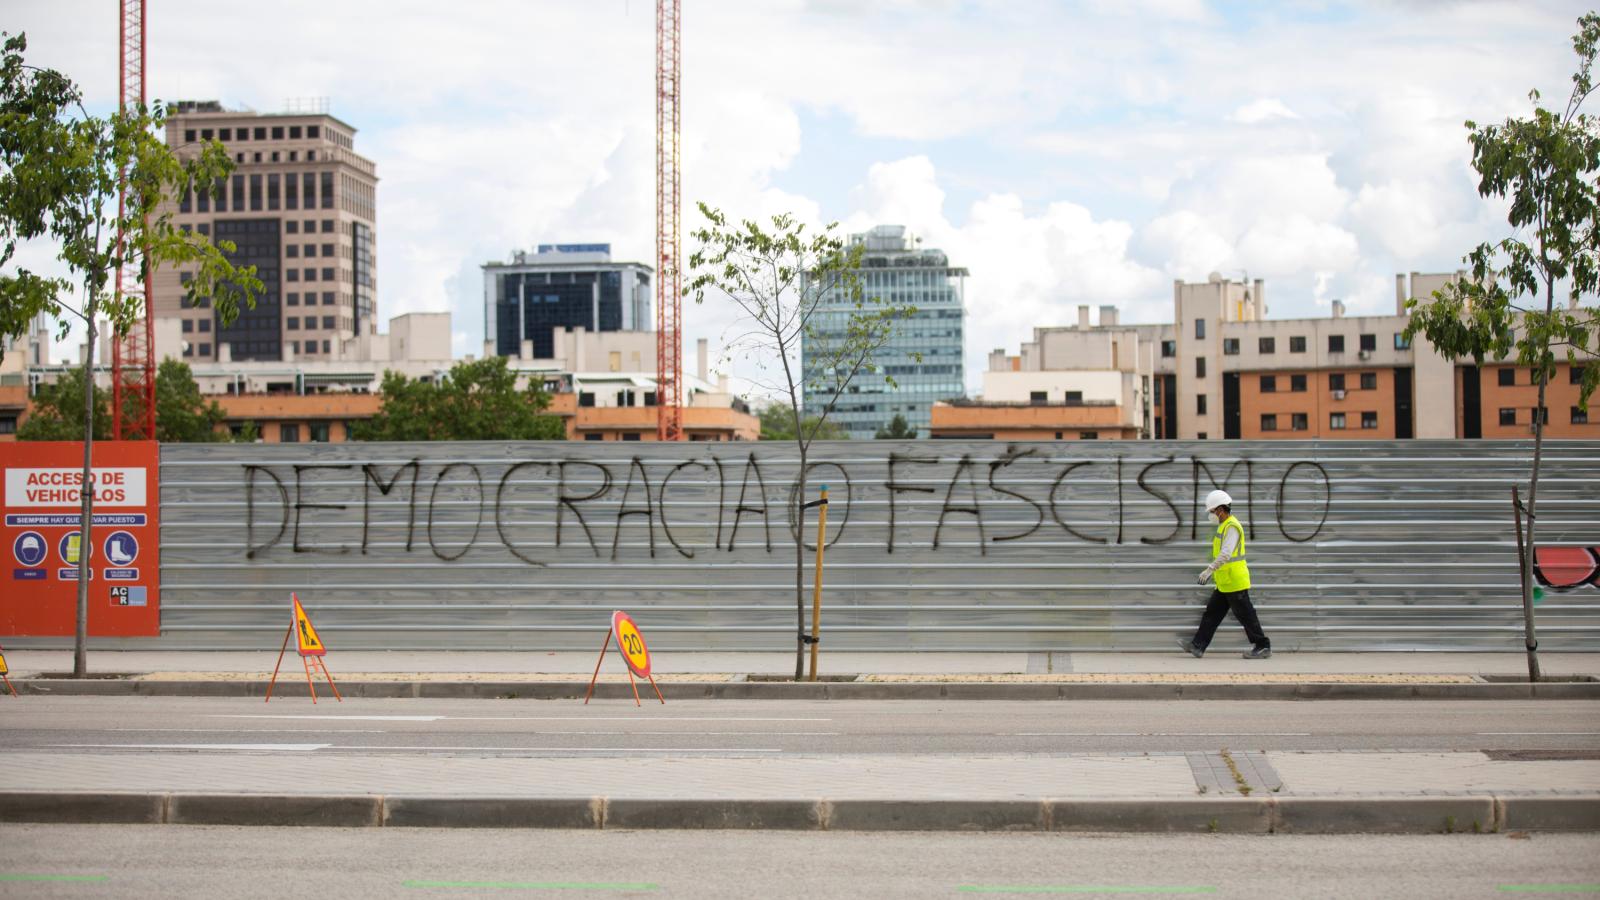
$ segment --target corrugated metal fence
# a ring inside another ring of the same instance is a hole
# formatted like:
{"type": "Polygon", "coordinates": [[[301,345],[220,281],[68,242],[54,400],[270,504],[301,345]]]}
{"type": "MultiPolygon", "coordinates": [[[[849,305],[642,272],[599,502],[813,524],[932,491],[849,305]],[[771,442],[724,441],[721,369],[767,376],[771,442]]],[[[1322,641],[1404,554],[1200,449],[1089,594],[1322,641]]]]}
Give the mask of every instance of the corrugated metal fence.
{"type": "MultiPolygon", "coordinates": [[[[1521,630],[1509,488],[1526,481],[1532,446],[1524,442],[1003,443],[862,441],[815,445],[811,480],[831,487],[825,582],[824,646],[834,649],[1040,650],[1165,649],[1196,621],[1205,592],[1193,580],[1205,562],[1211,530],[1197,501],[1215,485],[1229,489],[1248,531],[1248,556],[1264,625],[1280,650],[1520,649],[1521,630]]],[[[594,649],[612,608],[628,609],[660,649],[790,649],[795,632],[793,493],[798,455],[784,444],[469,443],[169,446],[162,449],[162,647],[263,648],[285,627],[288,592],[297,591],[335,648],[594,649]]],[[[1600,442],[1550,442],[1539,506],[1541,545],[1600,546],[1600,442]]],[[[1551,593],[1540,607],[1541,645],[1548,650],[1600,650],[1600,586],[1551,593]]],[[[1218,641],[1243,644],[1231,619],[1218,641]]],[[[816,536],[813,511],[803,531],[816,536]]]]}

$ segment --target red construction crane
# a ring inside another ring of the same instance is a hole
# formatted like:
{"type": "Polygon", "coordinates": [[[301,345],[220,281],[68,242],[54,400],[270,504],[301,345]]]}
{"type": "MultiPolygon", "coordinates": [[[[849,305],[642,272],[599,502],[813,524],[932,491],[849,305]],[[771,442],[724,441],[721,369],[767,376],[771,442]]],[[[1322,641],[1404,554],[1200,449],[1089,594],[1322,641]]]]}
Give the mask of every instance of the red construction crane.
{"type": "MultiPolygon", "coordinates": [[[[112,343],[114,439],[156,439],[155,378],[151,273],[142,259],[138,265],[119,266],[116,275],[116,291],[123,296],[143,296],[144,314],[124,337],[108,336],[112,343]],[[137,417],[131,419],[126,415],[137,411],[137,417]]],[[[145,0],[120,0],[120,82],[119,93],[121,109],[141,108],[146,101],[145,0]]],[[[125,178],[119,198],[119,220],[123,217],[126,201],[125,178]]],[[[123,238],[119,233],[118,241],[120,253],[123,238]]]]}
{"type": "Polygon", "coordinates": [[[680,270],[680,82],[681,61],[679,0],[657,0],[656,83],[657,162],[657,271],[656,276],[658,441],[683,440],[682,408],[682,280],[680,270]]]}

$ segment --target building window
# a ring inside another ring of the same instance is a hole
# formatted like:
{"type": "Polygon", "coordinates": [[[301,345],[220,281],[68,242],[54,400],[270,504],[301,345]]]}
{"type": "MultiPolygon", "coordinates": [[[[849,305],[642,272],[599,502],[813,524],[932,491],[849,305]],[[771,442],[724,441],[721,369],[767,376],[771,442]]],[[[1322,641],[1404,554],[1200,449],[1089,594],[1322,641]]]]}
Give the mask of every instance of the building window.
{"type": "Polygon", "coordinates": [[[1504,426],[1515,426],[1517,422],[1516,408],[1501,408],[1498,410],[1499,418],[1499,425],[1504,426]]]}
{"type": "Polygon", "coordinates": [[[1291,336],[1290,339],[1289,349],[1291,353],[1305,353],[1307,344],[1305,336],[1291,336]]]}
{"type": "Polygon", "coordinates": [[[1194,335],[1196,339],[1205,339],[1205,321],[1202,317],[1195,319],[1195,330],[1194,335]]]}
{"type": "Polygon", "coordinates": [[[1585,409],[1577,406],[1570,407],[1571,424],[1588,424],[1587,413],[1585,409]]]}
{"type": "Polygon", "coordinates": [[[1308,431],[1308,415],[1304,413],[1293,413],[1291,416],[1291,429],[1294,431],[1308,431]]]}
{"type": "Polygon", "coordinates": [[[184,132],[184,139],[185,143],[195,143],[197,139],[197,132],[193,129],[186,129],[184,132]]]}
{"type": "Polygon", "coordinates": [[[583,436],[586,441],[604,441],[604,433],[596,433],[587,433],[583,436]]]}
{"type": "Polygon", "coordinates": [[[4,415],[0,417],[0,434],[10,435],[16,433],[17,427],[17,415],[4,415]]]}
{"type": "Polygon", "coordinates": [[[1361,334],[1359,337],[1359,350],[1371,352],[1376,350],[1376,334],[1361,334]]]}
{"type": "Polygon", "coordinates": [[[1161,354],[1163,358],[1172,358],[1176,356],[1176,340],[1166,340],[1161,342],[1161,354]]]}
{"type": "Polygon", "coordinates": [[[295,268],[288,268],[284,270],[285,274],[286,280],[290,282],[298,282],[299,280],[300,270],[295,268]]]}
{"type": "MultiPolygon", "coordinates": [[[[332,233],[334,229],[334,220],[330,219],[322,219],[321,231],[324,233],[332,233]]],[[[331,198],[331,175],[328,176],[325,186],[329,189],[331,198]]],[[[331,201],[323,204],[326,207],[331,206],[331,201]]]]}
{"type": "Polygon", "coordinates": [[[319,139],[320,135],[320,126],[316,125],[308,125],[306,128],[306,136],[310,139],[319,139]]]}
{"type": "Polygon", "coordinates": [[[1346,377],[1344,373],[1330,373],[1328,377],[1328,384],[1330,391],[1344,391],[1346,388],[1346,377]]]}
{"type": "Polygon", "coordinates": [[[625,432],[621,434],[621,439],[624,441],[637,441],[641,440],[641,433],[637,432],[625,432]]]}
{"type": "Polygon", "coordinates": [[[253,139],[259,141],[266,140],[266,131],[265,127],[255,127],[253,134],[253,139]]]}
{"type": "Polygon", "coordinates": [[[211,343],[200,343],[197,351],[199,355],[209,357],[211,354],[211,343]]]}
{"type": "Polygon", "coordinates": [[[580,392],[578,396],[578,407],[595,407],[595,395],[591,392],[580,392]]]}
{"type": "Polygon", "coordinates": [[[1260,378],[1260,393],[1276,393],[1276,377],[1272,375],[1262,375],[1260,378]]]}
{"type": "Polygon", "coordinates": [[[284,126],[273,126],[271,130],[271,135],[273,140],[284,140],[284,126]]]}
{"type": "Polygon", "coordinates": [[[314,244],[306,244],[304,247],[304,255],[309,258],[313,258],[317,256],[317,246],[314,244]]]}
{"type": "Polygon", "coordinates": [[[1344,430],[1346,427],[1346,414],[1341,412],[1330,413],[1330,430],[1344,430]]]}
{"type": "Polygon", "coordinates": [[[1196,411],[1197,415],[1205,415],[1207,412],[1207,396],[1204,394],[1198,394],[1196,397],[1196,411]]]}
{"type": "Polygon", "coordinates": [[[1029,400],[1031,404],[1044,404],[1048,402],[1047,391],[1031,391],[1029,400]]]}
{"type": "Polygon", "coordinates": [[[1307,389],[1307,375],[1303,374],[1295,374],[1290,376],[1291,392],[1305,392],[1307,389]]]}
{"type": "Polygon", "coordinates": [[[290,306],[298,306],[300,295],[296,292],[291,292],[287,294],[286,304],[290,306]]]}
{"type": "Polygon", "coordinates": [[[1406,350],[1411,348],[1411,341],[1402,333],[1394,333],[1394,350],[1406,350]]]}
{"type": "Polygon", "coordinates": [[[1377,376],[1375,372],[1362,372],[1360,375],[1360,388],[1363,390],[1377,390],[1377,376]]]}
{"type": "Polygon", "coordinates": [[[330,441],[330,423],[310,423],[308,427],[309,435],[309,442],[315,442],[326,443],[330,441]]]}
{"type": "Polygon", "coordinates": [[[280,424],[279,429],[280,443],[294,443],[300,441],[300,433],[298,424],[280,424]]]}
{"type": "Polygon", "coordinates": [[[299,330],[299,317],[295,316],[291,316],[286,318],[286,326],[287,330],[299,330]]]}
{"type": "Polygon", "coordinates": [[[321,269],[321,276],[323,281],[334,281],[334,269],[331,267],[325,267],[321,269]]]}
{"type": "Polygon", "coordinates": [[[320,246],[322,247],[322,255],[325,257],[332,257],[335,255],[334,244],[330,243],[324,243],[320,246]]]}
{"type": "Polygon", "coordinates": [[[1549,423],[1549,412],[1548,407],[1541,407],[1538,409],[1539,417],[1539,424],[1547,426],[1549,423]]]}
{"type": "Polygon", "coordinates": [[[1569,369],[1569,384],[1581,384],[1585,375],[1585,366],[1571,366],[1569,369]]]}
{"type": "Polygon", "coordinates": [[[1223,338],[1223,351],[1224,355],[1238,355],[1240,352],[1240,341],[1236,338],[1223,338]]]}
{"type": "Polygon", "coordinates": [[[1196,435],[1198,440],[1208,440],[1208,432],[1200,432],[1196,435]]]}
{"type": "Polygon", "coordinates": [[[334,305],[335,301],[333,292],[322,292],[322,305],[334,305]]]}
{"type": "Polygon", "coordinates": [[[1258,339],[1258,349],[1260,354],[1275,354],[1275,337],[1262,337],[1258,339]]]}
{"type": "Polygon", "coordinates": [[[335,328],[335,316],[322,316],[322,328],[325,329],[331,330],[335,328]]]}
{"type": "Polygon", "coordinates": [[[260,211],[262,208],[262,193],[263,177],[259,174],[253,174],[249,176],[249,207],[251,211],[260,211]]]}
{"type": "Polygon", "coordinates": [[[296,234],[299,230],[299,222],[296,220],[289,220],[285,222],[285,232],[289,234],[296,234]]]}
{"type": "Polygon", "coordinates": [[[210,319],[202,319],[198,321],[198,330],[202,333],[210,333],[212,323],[210,319]]]}
{"type": "Polygon", "coordinates": [[[182,319],[181,328],[182,333],[191,333],[193,330],[194,321],[189,319],[182,319]]]}
{"type": "Polygon", "coordinates": [[[1277,431],[1277,416],[1274,414],[1262,414],[1260,418],[1260,427],[1262,431],[1277,431]]]}
{"type": "Polygon", "coordinates": [[[301,139],[302,133],[302,128],[299,126],[289,126],[289,139],[296,140],[301,139]]]}
{"type": "Polygon", "coordinates": [[[294,244],[288,244],[285,249],[286,256],[289,258],[299,258],[299,246],[294,244]]]}
{"type": "Polygon", "coordinates": [[[1344,352],[1344,335],[1328,335],[1328,353],[1340,353],[1344,352]]]}
{"type": "Polygon", "coordinates": [[[1083,431],[1079,433],[1079,440],[1095,440],[1099,439],[1098,431],[1083,431]]]}
{"type": "Polygon", "coordinates": [[[1206,375],[1206,362],[1204,357],[1197,357],[1195,361],[1196,377],[1199,378],[1204,378],[1206,375]]]}
{"type": "Polygon", "coordinates": [[[1378,413],[1375,411],[1363,411],[1361,414],[1361,429],[1376,429],[1378,426],[1378,413]]]}
{"type": "Polygon", "coordinates": [[[1503,367],[1498,370],[1497,376],[1499,386],[1514,386],[1516,370],[1511,367],[1503,367]]]}

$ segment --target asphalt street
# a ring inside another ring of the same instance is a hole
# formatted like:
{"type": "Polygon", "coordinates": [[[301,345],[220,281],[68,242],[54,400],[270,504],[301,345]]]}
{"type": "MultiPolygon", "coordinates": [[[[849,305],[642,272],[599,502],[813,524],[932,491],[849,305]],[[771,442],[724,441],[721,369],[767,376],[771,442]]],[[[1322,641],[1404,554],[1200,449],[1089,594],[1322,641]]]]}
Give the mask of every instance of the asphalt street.
{"type": "Polygon", "coordinates": [[[313,704],[301,697],[264,702],[244,698],[46,697],[0,700],[0,750],[69,753],[314,751],[319,754],[401,754],[495,756],[734,754],[1040,754],[1201,751],[1227,747],[1256,750],[1531,750],[1582,753],[1600,748],[1600,703],[1585,701],[1327,701],[1303,702],[1186,701],[684,701],[635,707],[631,701],[571,701],[360,699],[313,704]]]}
{"type": "Polygon", "coordinates": [[[1600,840],[1591,835],[1315,836],[773,833],[713,831],[592,832],[550,831],[102,826],[0,826],[0,898],[188,898],[378,897],[647,896],[713,898],[965,897],[1070,894],[1077,896],[1165,895],[1468,898],[1527,892],[1574,893],[1600,891],[1600,840]]]}

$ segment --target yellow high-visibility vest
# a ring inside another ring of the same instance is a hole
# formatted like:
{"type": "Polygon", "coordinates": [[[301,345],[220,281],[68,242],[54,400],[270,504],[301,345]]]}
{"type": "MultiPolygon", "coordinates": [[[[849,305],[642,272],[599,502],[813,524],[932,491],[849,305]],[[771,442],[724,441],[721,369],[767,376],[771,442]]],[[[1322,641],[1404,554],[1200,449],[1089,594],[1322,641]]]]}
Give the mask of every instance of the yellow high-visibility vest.
{"type": "Polygon", "coordinates": [[[1238,537],[1237,547],[1231,561],[1217,568],[1214,573],[1214,579],[1217,590],[1226,593],[1248,590],[1251,585],[1249,573],[1245,560],[1245,538],[1242,527],[1236,518],[1231,515],[1218,525],[1213,539],[1210,559],[1215,560],[1220,552],[1227,529],[1232,528],[1236,530],[1238,537]]]}

